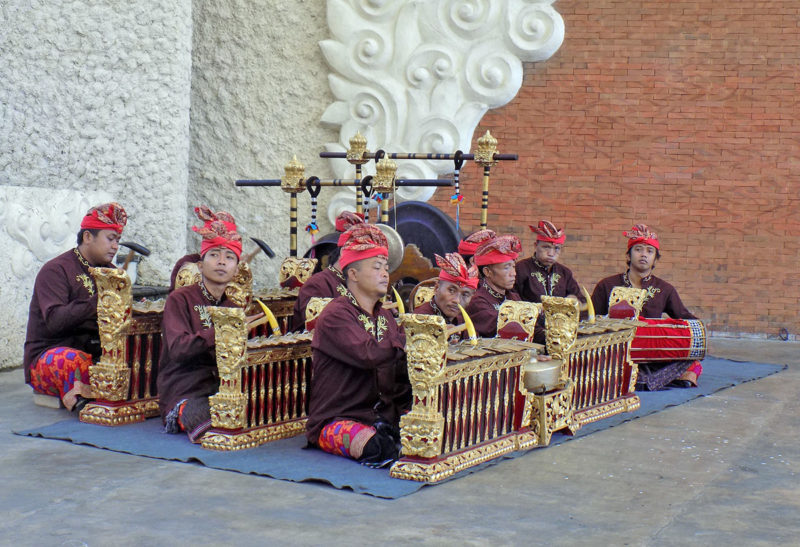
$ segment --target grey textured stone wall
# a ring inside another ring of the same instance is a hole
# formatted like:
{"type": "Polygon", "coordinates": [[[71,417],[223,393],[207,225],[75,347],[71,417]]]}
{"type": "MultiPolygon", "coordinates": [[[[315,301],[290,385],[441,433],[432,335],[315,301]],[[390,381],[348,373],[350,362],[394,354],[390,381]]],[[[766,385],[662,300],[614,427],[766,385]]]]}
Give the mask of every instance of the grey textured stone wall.
{"type": "Polygon", "coordinates": [[[120,2],[111,0],[74,1],[60,0],[4,0],[0,4],[0,230],[10,260],[0,261],[0,299],[9,311],[0,336],[0,367],[20,365],[28,305],[35,275],[45,260],[74,245],[79,219],[90,199],[114,198],[125,206],[130,217],[124,239],[140,242],[153,251],[140,268],[140,280],[164,284],[176,257],[185,252],[188,167],[192,21],[190,0],[120,2]]]}
{"type": "MultiPolygon", "coordinates": [[[[220,0],[213,2],[194,2],[194,25],[191,109],[191,132],[189,205],[208,204],[214,209],[224,209],[234,214],[244,234],[264,239],[279,255],[271,261],[262,252],[252,264],[256,286],[275,286],[281,257],[288,255],[288,195],[276,188],[236,188],[233,181],[238,178],[281,178],[285,164],[295,155],[306,167],[306,176],[331,177],[327,161],[318,157],[324,143],[339,140],[336,131],[321,126],[320,117],[332,100],[327,81],[328,70],[317,43],[328,37],[324,0],[261,0],[220,0]]],[[[298,244],[301,255],[311,243],[303,229],[308,221],[310,199],[307,192],[299,196],[298,244]]],[[[322,190],[320,210],[321,235],[332,229],[324,213],[327,193],[322,190]]],[[[192,234],[189,243],[190,248],[199,246],[198,238],[192,234]]],[[[255,250],[255,245],[246,239],[245,252],[255,250]]]]}

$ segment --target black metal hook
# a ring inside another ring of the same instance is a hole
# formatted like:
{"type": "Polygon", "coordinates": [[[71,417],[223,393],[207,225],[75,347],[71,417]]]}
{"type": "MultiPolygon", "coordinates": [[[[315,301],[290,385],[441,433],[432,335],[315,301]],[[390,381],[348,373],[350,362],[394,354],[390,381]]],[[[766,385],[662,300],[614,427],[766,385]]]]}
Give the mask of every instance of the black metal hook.
{"type": "Polygon", "coordinates": [[[372,195],[372,186],[371,182],[373,177],[372,175],[368,175],[362,179],[361,184],[361,189],[363,194],[368,198],[372,195]]]}
{"type": "Polygon", "coordinates": [[[306,187],[309,193],[312,198],[316,198],[321,191],[321,186],[319,177],[313,176],[306,179],[306,187]]]}
{"type": "Polygon", "coordinates": [[[454,155],[454,161],[455,171],[459,171],[462,167],[464,162],[463,155],[464,155],[462,151],[461,150],[457,150],[454,155]]]}

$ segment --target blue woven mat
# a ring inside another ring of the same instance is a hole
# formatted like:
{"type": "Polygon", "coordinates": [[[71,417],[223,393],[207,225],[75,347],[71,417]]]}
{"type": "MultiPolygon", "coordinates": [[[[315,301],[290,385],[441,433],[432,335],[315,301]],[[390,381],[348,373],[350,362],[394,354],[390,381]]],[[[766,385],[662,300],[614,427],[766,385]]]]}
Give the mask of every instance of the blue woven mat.
{"type": "MultiPolygon", "coordinates": [[[[326,454],[318,450],[305,450],[305,436],[300,436],[241,451],[221,452],[206,450],[189,442],[185,435],[169,435],[162,432],[160,419],[151,419],[141,423],[117,427],[107,427],[81,423],[74,418],[46,426],[24,431],[14,431],[19,435],[68,441],[77,444],[145,457],[197,463],[211,468],[258,475],[296,482],[313,481],[327,483],[336,488],[383,498],[398,498],[418,491],[424,484],[391,478],[387,470],[369,469],[347,459],[326,454]]],[[[636,418],[660,411],[741,383],[759,379],[784,370],[787,366],[735,361],[709,357],[702,362],[704,370],[699,388],[683,389],[677,388],[654,392],[640,392],[641,408],[634,412],[619,414],[585,426],[573,437],[557,434],[551,439],[551,446],[605,429],[636,418]]],[[[519,453],[502,457],[458,474],[452,478],[459,478],[510,457],[519,457],[519,453]]]]}

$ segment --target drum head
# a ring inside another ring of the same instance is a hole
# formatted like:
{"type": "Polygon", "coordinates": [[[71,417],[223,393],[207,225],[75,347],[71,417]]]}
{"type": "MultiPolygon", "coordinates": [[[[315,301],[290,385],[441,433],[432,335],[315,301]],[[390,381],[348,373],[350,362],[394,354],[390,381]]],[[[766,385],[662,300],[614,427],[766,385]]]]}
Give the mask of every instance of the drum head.
{"type": "Polygon", "coordinates": [[[398,204],[389,214],[389,225],[396,229],[405,244],[415,244],[423,255],[434,263],[434,253],[443,256],[447,253],[457,251],[458,244],[462,238],[462,234],[456,228],[455,221],[442,211],[427,203],[414,201],[409,201],[398,204]]]}

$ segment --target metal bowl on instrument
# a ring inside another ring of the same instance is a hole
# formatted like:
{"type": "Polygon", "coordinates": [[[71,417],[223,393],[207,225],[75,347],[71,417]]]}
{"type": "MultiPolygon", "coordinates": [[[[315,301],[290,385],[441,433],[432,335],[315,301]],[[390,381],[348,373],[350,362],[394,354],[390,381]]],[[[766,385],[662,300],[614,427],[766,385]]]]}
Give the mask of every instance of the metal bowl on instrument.
{"type": "Polygon", "coordinates": [[[524,381],[524,385],[527,391],[538,394],[547,392],[558,388],[560,383],[562,360],[556,359],[545,361],[537,361],[535,354],[523,367],[524,381]]]}

